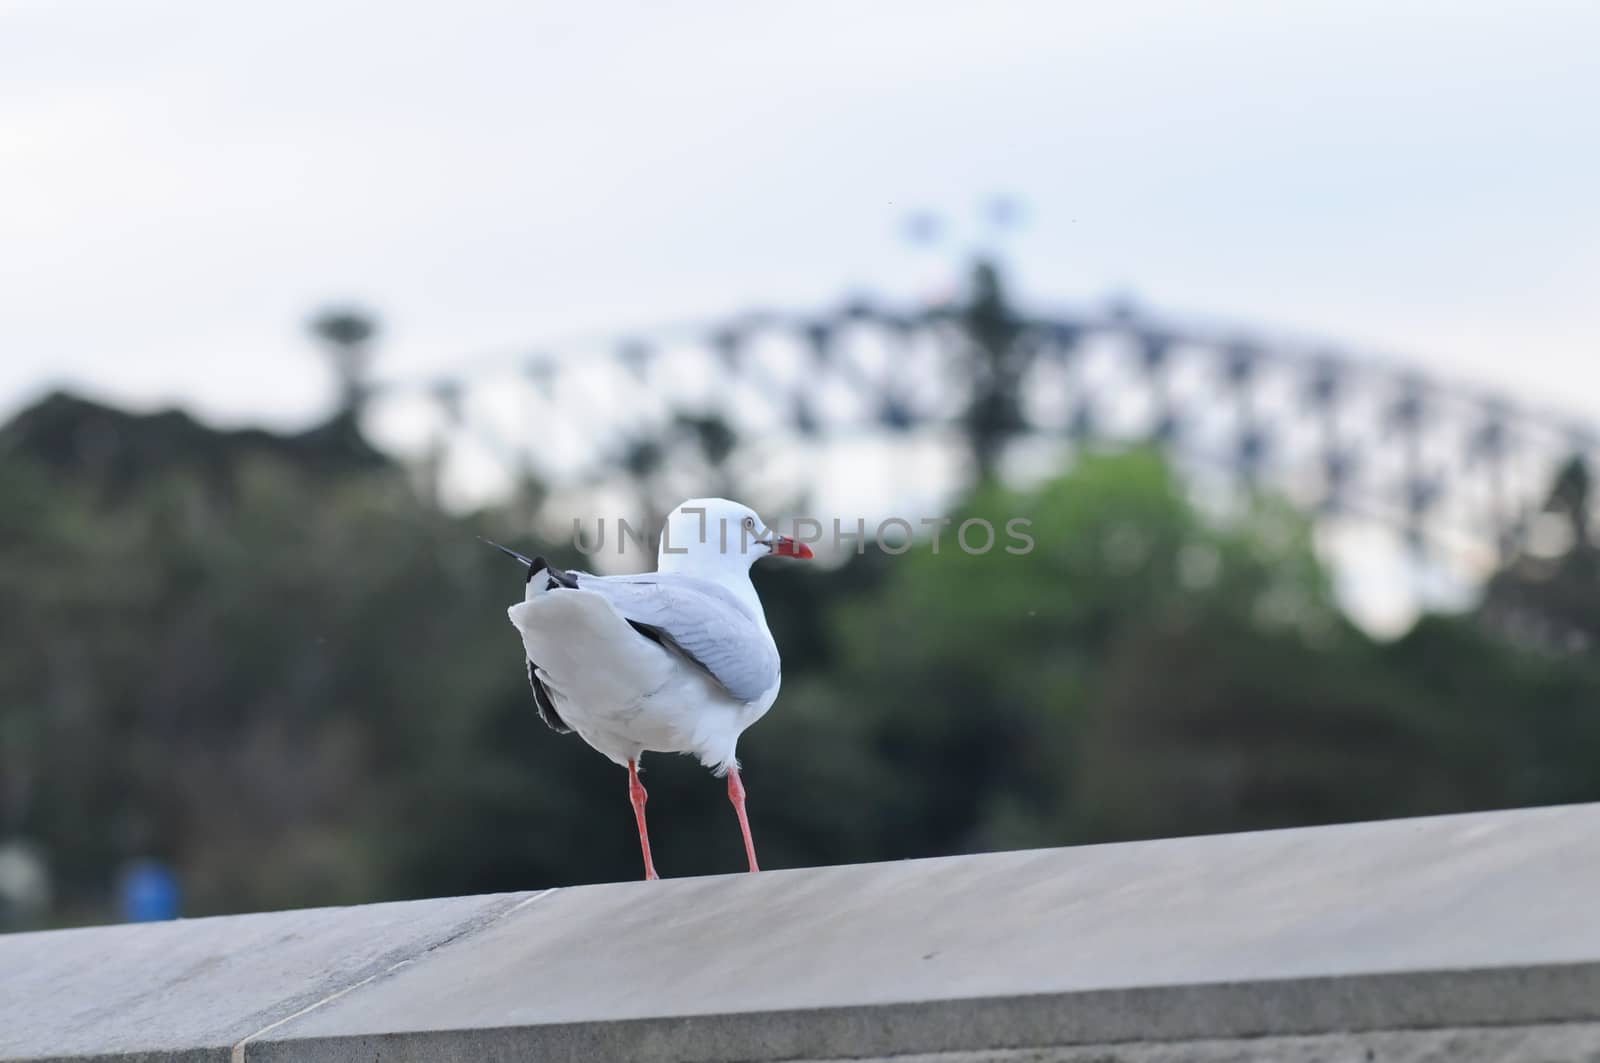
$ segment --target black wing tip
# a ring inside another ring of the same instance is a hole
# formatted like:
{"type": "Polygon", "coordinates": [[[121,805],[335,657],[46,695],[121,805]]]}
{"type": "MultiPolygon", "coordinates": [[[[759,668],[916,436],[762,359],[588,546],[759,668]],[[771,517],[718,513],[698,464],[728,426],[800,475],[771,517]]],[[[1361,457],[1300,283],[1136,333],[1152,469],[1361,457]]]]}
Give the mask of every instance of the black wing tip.
{"type": "Polygon", "coordinates": [[[543,555],[536,555],[530,558],[510,548],[481,536],[476,536],[479,540],[527,566],[525,582],[530,581],[542,570],[548,570],[553,580],[565,587],[576,587],[577,581],[573,575],[557,568],[549,563],[543,555]]]}
{"type": "Polygon", "coordinates": [[[478,540],[492,547],[506,555],[524,564],[531,564],[531,559],[510,548],[481,536],[475,536],[478,540]]]}
{"type": "Polygon", "coordinates": [[[551,583],[551,587],[559,586],[574,590],[578,585],[578,580],[575,574],[552,565],[542,555],[535,557],[531,563],[529,574],[530,579],[541,569],[547,570],[551,583]]]}

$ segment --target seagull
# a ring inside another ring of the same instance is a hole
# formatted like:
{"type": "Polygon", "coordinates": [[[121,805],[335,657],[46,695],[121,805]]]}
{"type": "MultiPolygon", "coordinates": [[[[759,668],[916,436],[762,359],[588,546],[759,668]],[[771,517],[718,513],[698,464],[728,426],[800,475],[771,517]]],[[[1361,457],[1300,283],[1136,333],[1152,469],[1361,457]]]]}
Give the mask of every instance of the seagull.
{"type": "Polygon", "coordinates": [[[541,557],[529,558],[496,543],[488,543],[527,566],[524,600],[509,607],[508,617],[521,636],[536,707],[544,722],[560,733],[576,732],[587,744],[626,770],[647,881],[658,878],[652,859],[645,814],[646,795],[637,767],[644,751],[692,754],[727,782],[727,792],[739,821],[750,872],[759,871],[736,754],[738,737],[771,709],[781,682],[781,660],[750,577],[750,566],[763,555],[807,559],[814,556],[807,544],[774,533],[749,506],[717,497],[684,501],[663,522],[656,573],[607,577],[558,569],[541,557]]]}

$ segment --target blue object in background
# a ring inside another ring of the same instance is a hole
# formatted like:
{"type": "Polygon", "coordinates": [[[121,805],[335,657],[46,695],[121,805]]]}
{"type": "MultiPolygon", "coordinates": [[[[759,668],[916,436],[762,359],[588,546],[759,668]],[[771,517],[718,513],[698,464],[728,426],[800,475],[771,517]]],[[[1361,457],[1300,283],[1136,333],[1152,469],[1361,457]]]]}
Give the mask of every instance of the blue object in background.
{"type": "Polygon", "coordinates": [[[140,860],[131,865],[124,873],[121,883],[121,902],[124,920],[130,922],[160,921],[177,918],[179,914],[181,894],[179,883],[174,873],[164,864],[155,860],[140,860]]]}

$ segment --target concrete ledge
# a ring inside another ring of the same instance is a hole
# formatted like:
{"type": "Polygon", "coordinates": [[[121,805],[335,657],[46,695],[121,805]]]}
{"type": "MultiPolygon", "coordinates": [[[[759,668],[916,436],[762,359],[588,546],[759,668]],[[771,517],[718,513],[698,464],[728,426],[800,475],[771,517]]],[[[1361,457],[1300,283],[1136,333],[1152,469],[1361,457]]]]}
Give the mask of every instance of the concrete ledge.
{"type": "Polygon", "coordinates": [[[1600,1059],[1600,804],[1286,831],[792,871],[20,935],[0,936],[0,1059],[84,1058],[230,1060],[813,1060],[938,1055],[944,1062],[1409,1059],[1600,1059]]]}

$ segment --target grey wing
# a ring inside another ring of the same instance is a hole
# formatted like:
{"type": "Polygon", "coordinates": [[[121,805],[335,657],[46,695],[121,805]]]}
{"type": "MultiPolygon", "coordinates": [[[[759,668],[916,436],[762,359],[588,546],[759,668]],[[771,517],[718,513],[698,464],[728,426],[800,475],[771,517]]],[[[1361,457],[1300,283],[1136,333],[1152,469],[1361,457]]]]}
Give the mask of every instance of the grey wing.
{"type": "Polygon", "coordinates": [[[706,672],[736,700],[747,702],[758,700],[777,684],[782,670],[777,650],[766,630],[733,595],[712,582],[674,575],[672,580],[646,576],[615,579],[579,576],[580,589],[599,593],[644,636],[654,638],[706,672]]]}

